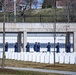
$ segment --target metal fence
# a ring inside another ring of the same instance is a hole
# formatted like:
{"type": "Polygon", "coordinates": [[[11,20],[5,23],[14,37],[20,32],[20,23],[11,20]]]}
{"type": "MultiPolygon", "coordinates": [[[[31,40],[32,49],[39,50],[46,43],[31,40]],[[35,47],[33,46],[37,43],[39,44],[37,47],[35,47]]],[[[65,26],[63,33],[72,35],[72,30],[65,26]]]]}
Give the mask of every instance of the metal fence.
{"type": "MultiPolygon", "coordinates": [[[[54,22],[55,16],[55,15],[26,15],[22,16],[20,15],[16,15],[16,22],[54,22]]],[[[69,22],[67,21],[72,22],[76,22],[76,16],[72,17],[73,16],[69,16],[69,20],[67,15],[56,15],[56,23],[57,22],[69,22]]],[[[9,22],[14,22],[14,15],[13,14],[10,14],[6,15],[6,20],[4,21],[9,22]]],[[[1,23],[3,20],[3,15],[0,15],[1,16],[0,21],[1,23]]]]}

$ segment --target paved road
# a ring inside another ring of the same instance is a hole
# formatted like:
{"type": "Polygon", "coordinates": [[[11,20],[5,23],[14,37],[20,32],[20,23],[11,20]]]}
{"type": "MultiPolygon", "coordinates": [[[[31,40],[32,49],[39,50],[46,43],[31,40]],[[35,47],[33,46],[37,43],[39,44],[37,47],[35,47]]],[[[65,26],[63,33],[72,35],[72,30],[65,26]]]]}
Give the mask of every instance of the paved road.
{"type": "Polygon", "coordinates": [[[42,69],[32,68],[24,68],[12,67],[4,67],[8,69],[20,70],[33,71],[41,72],[52,73],[64,74],[67,75],[65,74],[72,75],[76,75],[76,72],[65,71],[53,70],[42,69]]]}

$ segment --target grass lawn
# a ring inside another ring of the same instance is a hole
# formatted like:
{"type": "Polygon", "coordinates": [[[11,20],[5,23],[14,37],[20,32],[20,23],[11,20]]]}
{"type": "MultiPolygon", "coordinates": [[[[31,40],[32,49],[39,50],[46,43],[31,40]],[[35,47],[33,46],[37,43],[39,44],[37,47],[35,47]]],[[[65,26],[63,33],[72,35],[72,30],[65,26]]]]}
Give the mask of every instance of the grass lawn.
{"type": "Polygon", "coordinates": [[[64,75],[62,74],[49,73],[45,73],[39,72],[25,71],[21,71],[15,70],[5,69],[1,69],[0,67],[0,75],[64,75]]]}
{"type": "MultiPolygon", "coordinates": [[[[24,22],[54,22],[54,15],[55,15],[54,11],[55,11],[54,8],[48,8],[48,9],[34,9],[34,10],[32,9],[32,10],[25,10],[24,14],[25,16],[24,16],[24,22]]],[[[63,22],[65,20],[66,21],[66,19],[64,18],[65,16],[64,17],[62,16],[63,15],[63,9],[59,8],[56,9],[56,17],[58,17],[56,19],[57,22],[63,22]]],[[[14,13],[13,12],[6,12],[6,18],[5,19],[6,22],[14,22],[14,13]]],[[[16,20],[17,20],[17,22],[23,22],[22,20],[23,18],[21,17],[21,12],[17,11],[17,13],[16,13],[17,15],[16,15],[16,20]]],[[[3,12],[0,12],[0,22],[3,22],[3,12]]],[[[65,14],[64,15],[65,15],[65,14]]]]}
{"type": "MultiPolygon", "coordinates": [[[[25,68],[23,67],[28,68],[39,68],[44,69],[57,70],[61,70],[68,71],[72,71],[76,72],[76,65],[74,63],[73,65],[67,64],[55,64],[55,66],[52,64],[46,64],[33,62],[20,61],[14,60],[5,60],[5,66],[16,67],[21,67],[25,68]]],[[[2,62],[2,61],[1,59],[0,62],[0,66],[2,62]]]]}

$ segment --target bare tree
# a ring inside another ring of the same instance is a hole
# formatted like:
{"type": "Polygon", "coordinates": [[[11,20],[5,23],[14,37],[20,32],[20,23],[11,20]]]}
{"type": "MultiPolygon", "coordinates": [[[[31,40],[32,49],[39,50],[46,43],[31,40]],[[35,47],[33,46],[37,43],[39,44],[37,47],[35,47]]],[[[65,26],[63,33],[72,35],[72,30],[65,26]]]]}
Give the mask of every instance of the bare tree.
{"type": "Polygon", "coordinates": [[[44,0],[42,6],[42,8],[50,8],[55,6],[53,5],[57,6],[56,5],[55,3],[54,5],[54,0],[44,0]]]}
{"type": "Polygon", "coordinates": [[[3,1],[1,0],[0,1],[0,10],[2,10],[2,5],[3,1]]]}
{"type": "Polygon", "coordinates": [[[10,12],[14,11],[13,10],[14,1],[12,0],[7,0],[6,3],[6,11],[10,12]]]}
{"type": "Polygon", "coordinates": [[[23,0],[22,4],[25,6],[25,9],[32,9],[33,6],[35,5],[35,7],[38,2],[38,0],[23,0]]]}
{"type": "Polygon", "coordinates": [[[1,1],[3,0],[0,0],[1,4],[3,8],[3,54],[2,63],[2,67],[4,70],[5,62],[5,0],[1,1]]]}
{"type": "Polygon", "coordinates": [[[66,16],[67,14],[68,22],[70,21],[74,21],[76,14],[75,15],[76,11],[75,8],[76,10],[76,0],[65,0],[67,1],[63,0],[64,6],[64,11],[66,16]]]}
{"type": "Polygon", "coordinates": [[[33,1],[32,5],[35,6],[33,7],[37,9],[38,1],[39,0],[33,0],[33,1]]]}

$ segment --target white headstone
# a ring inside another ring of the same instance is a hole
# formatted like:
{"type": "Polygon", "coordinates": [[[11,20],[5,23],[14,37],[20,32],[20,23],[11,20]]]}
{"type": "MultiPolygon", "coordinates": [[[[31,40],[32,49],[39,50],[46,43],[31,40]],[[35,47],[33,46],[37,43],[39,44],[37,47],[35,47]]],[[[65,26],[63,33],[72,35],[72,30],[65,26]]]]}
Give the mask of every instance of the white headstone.
{"type": "Polygon", "coordinates": [[[36,62],[40,62],[41,58],[40,57],[42,54],[42,52],[39,52],[38,56],[37,54],[37,58],[36,62]]]}
{"type": "Polygon", "coordinates": [[[71,53],[66,53],[65,56],[64,62],[65,64],[69,64],[70,62],[70,57],[71,53]]]}
{"type": "Polygon", "coordinates": [[[41,60],[40,58],[40,63],[45,63],[45,57],[46,53],[42,53],[41,58],[40,56],[41,60]]]}
{"type": "Polygon", "coordinates": [[[45,63],[50,63],[50,52],[47,52],[45,56],[45,63]]]}
{"type": "Polygon", "coordinates": [[[50,53],[50,64],[54,64],[54,53],[50,53]]]}
{"type": "Polygon", "coordinates": [[[70,53],[70,64],[75,64],[75,54],[74,53],[70,53]]]}
{"type": "Polygon", "coordinates": [[[59,56],[59,63],[63,64],[64,62],[64,57],[65,53],[60,53],[59,56]]]}

